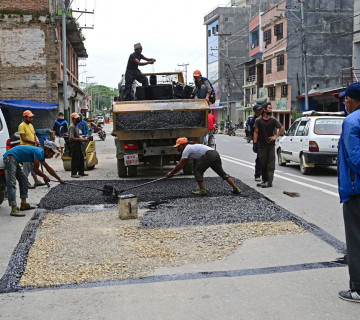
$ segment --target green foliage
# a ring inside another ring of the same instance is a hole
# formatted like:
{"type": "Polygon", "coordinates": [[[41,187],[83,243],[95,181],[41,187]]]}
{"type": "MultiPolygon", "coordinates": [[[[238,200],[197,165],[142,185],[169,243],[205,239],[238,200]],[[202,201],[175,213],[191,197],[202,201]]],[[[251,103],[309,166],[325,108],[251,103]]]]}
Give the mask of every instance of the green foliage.
{"type": "Polygon", "coordinates": [[[118,96],[118,91],[102,85],[92,85],[94,86],[89,86],[84,89],[84,91],[89,93],[92,97],[92,101],[91,102],[92,106],[91,110],[97,110],[99,114],[105,115],[106,111],[107,110],[111,110],[111,106],[113,101],[113,97],[118,96]]]}
{"type": "Polygon", "coordinates": [[[294,108],[291,112],[291,117],[292,121],[294,121],[298,118],[302,116],[302,111],[295,109],[294,108]]]}

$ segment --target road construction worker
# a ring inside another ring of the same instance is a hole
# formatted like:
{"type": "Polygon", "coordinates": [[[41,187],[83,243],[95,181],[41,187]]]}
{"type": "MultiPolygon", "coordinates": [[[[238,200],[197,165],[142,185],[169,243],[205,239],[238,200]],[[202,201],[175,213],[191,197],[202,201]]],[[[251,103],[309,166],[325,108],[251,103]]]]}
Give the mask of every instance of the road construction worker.
{"type": "Polygon", "coordinates": [[[209,80],[201,75],[201,73],[199,70],[195,70],[193,73],[195,87],[191,96],[191,98],[204,99],[210,104],[215,102],[215,93],[213,88],[209,80]]]}
{"type": "MultiPolygon", "coordinates": [[[[20,135],[20,145],[40,146],[40,143],[36,135],[35,130],[32,124],[32,122],[34,115],[30,110],[23,111],[23,122],[18,126],[18,131],[20,135]]],[[[37,186],[42,186],[46,184],[37,179],[37,175],[34,171],[34,162],[23,162],[23,172],[27,178],[31,172],[31,174],[34,180],[34,185],[32,185],[28,181],[28,188],[33,189],[37,186]]]]}
{"type": "MultiPolygon", "coordinates": [[[[61,112],[59,112],[57,121],[56,119],[53,126],[53,140],[60,150],[61,159],[63,157],[63,153],[65,144],[64,136],[68,131],[68,123],[64,118],[64,114],[61,112]]],[[[55,157],[56,157],[60,156],[59,155],[58,153],[55,157]]]]}
{"type": "Polygon", "coordinates": [[[45,182],[49,182],[50,178],[42,172],[39,168],[40,165],[46,168],[47,172],[58,180],[59,182],[64,183],[64,182],[56,173],[44,160],[48,159],[59,153],[54,142],[46,140],[44,143],[44,148],[37,147],[26,145],[20,145],[10,149],[3,155],[3,159],[5,168],[5,174],[9,205],[12,209],[10,215],[13,216],[26,216],[22,211],[31,210],[36,208],[26,202],[28,195],[28,180],[21,168],[19,163],[29,162],[34,164],[34,172],[43,178],[45,182]],[[20,189],[21,206],[18,208],[16,201],[16,180],[18,181],[20,189]]]}
{"type": "Polygon", "coordinates": [[[203,177],[204,173],[209,167],[213,169],[222,179],[227,181],[229,185],[233,188],[232,192],[238,195],[241,191],[235,184],[229,175],[223,170],[221,160],[219,153],[215,150],[209,147],[202,144],[189,144],[187,137],[181,137],[183,138],[178,138],[174,147],[182,154],[180,162],[175,166],[175,168],[166,175],[167,178],[171,178],[185,166],[189,159],[199,160],[193,172],[195,179],[199,186],[199,190],[191,192],[196,195],[206,195],[207,192],[203,182],[203,177]]]}
{"type": "Polygon", "coordinates": [[[152,64],[157,61],[152,58],[148,58],[142,55],[142,47],[140,43],[134,44],[134,51],[129,57],[127,66],[125,74],[125,90],[123,98],[124,102],[130,100],[130,95],[132,90],[133,82],[136,80],[140,82],[144,87],[149,85],[147,77],[138,69],[138,66],[143,66],[148,64],[152,64]],[[148,62],[139,62],[143,59],[148,62]]]}
{"type": "Polygon", "coordinates": [[[69,139],[71,143],[71,151],[72,155],[71,164],[71,178],[80,178],[80,176],[88,176],[88,174],[84,173],[84,158],[82,150],[82,142],[88,142],[88,139],[81,137],[78,125],[80,122],[80,117],[78,113],[72,113],[71,116],[72,125],[69,128],[69,139]]]}
{"type": "MultiPolygon", "coordinates": [[[[254,115],[248,120],[249,134],[250,134],[252,139],[254,139],[255,125],[255,121],[259,116],[260,118],[262,108],[263,107],[258,104],[257,104],[253,107],[254,115]]],[[[256,154],[255,165],[255,172],[254,177],[255,175],[255,181],[261,182],[261,165],[259,156],[258,151],[258,144],[255,145],[257,146],[253,148],[253,149],[256,154]]]]}

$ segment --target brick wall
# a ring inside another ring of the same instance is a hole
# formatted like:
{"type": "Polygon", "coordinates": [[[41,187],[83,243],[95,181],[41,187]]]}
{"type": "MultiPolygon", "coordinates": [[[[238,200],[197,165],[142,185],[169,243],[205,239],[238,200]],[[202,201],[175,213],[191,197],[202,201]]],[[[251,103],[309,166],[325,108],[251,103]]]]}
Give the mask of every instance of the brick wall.
{"type": "Polygon", "coordinates": [[[0,3],[0,13],[6,13],[10,12],[17,13],[40,13],[49,12],[49,0],[1,0],[0,3]]]}
{"type": "Polygon", "coordinates": [[[30,15],[16,15],[0,15],[0,99],[4,100],[23,99],[34,100],[43,102],[58,103],[58,94],[57,79],[59,71],[58,68],[58,53],[56,43],[56,32],[54,27],[51,23],[48,16],[30,15]]]}

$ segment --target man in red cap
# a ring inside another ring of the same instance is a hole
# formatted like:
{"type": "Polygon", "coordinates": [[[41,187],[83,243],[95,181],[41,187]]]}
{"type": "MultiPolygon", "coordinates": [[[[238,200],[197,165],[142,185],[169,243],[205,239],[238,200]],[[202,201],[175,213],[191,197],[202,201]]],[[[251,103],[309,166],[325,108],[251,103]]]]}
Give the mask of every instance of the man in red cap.
{"type": "Polygon", "coordinates": [[[175,168],[166,175],[167,178],[171,178],[185,166],[189,159],[195,159],[199,161],[193,172],[195,179],[198,184],[200,189],[198,191],[194,191],[191,193],[198,195],[206,195],[207,193],[203,181],[203,177],[204,173],[209,167],[213,169],[222,179],[227,181],[232,187],[232,192],[235,194],[239,194],[241,191],[235,184],[229,175],[223,170],[221,160],[219,153],[215,150],[209,147],[202,144],[190,144],[187,138],[183,137],[177,139],[175,146],[182,155],[180,162],[175,166],[175,168]]]}
{"type": "MultiPolygon", "coordinates": [[[[19,125],[18,130],[20,137],[20,145],[40,146],[40,144],[35,132],[32,122],[34,115],[30,110],[23,111],[23,117],[24,121],[19,125]]],[[[42,186],[46,184],[40,181],[39,181],[36,174],[34,170],[34,162],[23,162],[23,171],[26,177],[28,177],[30,172],[34,180],[34,185],[32,185],[28,181],[28,188],[33,189],[37,186],[42,186]]]]}
{"type": "Polygon", "coordinates": [[[87,142],[89,141],[85,138],[80,137],[80,134],[78,126],[80,122],[80,117],[78,113],[72,113],[71,116],[72,125],[69,128],[69,139],[71,143],[71,152],[72,156],[71,163],[71,178],[78,178],[81,176],[88,176],[88,174],[84,173],[84,157],[82,151],[82,142],[87,142]]]}

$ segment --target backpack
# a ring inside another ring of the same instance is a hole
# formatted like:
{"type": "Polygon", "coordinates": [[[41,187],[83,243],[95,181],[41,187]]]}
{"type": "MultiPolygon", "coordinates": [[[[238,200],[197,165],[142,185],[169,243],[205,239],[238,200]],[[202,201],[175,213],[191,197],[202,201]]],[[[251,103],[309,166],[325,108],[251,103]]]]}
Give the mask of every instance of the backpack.
{"type": "Polygon", "coordinates": [[[206,77],[202,77],[203,80],[207,80],[208,81],[210,85],[212,90],[210,95],[209,98],[209,102],[213,104],[214,102],[215,104],[216,98],[216,97],[214,89],[211,83],[206,77]]]}

